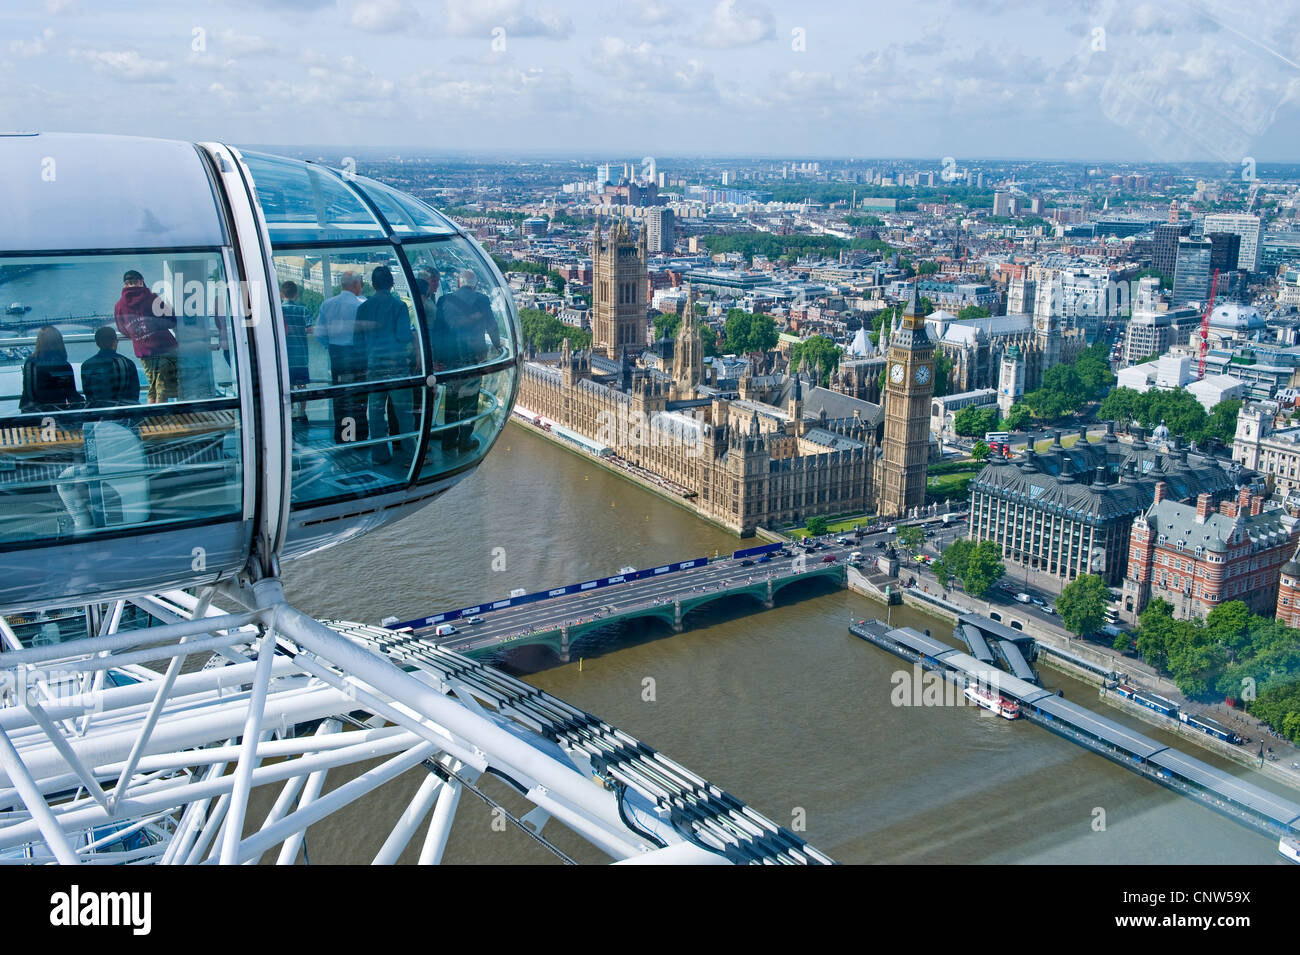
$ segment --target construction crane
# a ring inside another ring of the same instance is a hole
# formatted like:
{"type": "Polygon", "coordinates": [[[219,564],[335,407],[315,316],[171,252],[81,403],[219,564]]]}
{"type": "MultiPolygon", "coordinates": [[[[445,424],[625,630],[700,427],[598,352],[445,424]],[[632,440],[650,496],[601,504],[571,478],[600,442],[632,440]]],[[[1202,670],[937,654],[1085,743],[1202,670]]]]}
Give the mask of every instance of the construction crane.
{"type": "Polygon", "coordinates": [[[1213,273],[1211,286],[1208,300],[1202,316],[1198,380],[1203,380],[1205,374],[1210,320],[1217,292],[1217,283],[1220,271],[1216,268],[1213,273]]]}

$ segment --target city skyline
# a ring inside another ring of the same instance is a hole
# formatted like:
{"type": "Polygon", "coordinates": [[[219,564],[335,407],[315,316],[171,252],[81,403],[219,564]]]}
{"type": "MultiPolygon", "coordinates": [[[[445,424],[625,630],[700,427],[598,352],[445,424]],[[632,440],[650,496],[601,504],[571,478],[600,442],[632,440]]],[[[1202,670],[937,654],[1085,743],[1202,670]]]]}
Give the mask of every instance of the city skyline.
{"type": "Polygon", "coordinates": [[[72,0],[46,0],[0,15],[9,42],[0,47],[0,89],[6,96],[6,128],[84,131],[303,146],[383,146],[451,153],[774,155],[780,152],[823,157],[954,157],[958,163],[1010,156],[1042,160],[1276,162],[1300,159],[1296,106],[1300,91],[1299,12],[1254,3],[1088,4],[1064,14],[1017,2],[929,3],[906,10],[866,10],[829,1],[791,7],[738,0],[693,6],[650,0],[609,10],[587,2],[549,3],[503,0],[467,7],[415,0],[280,0],[260,5],[232,0],[196,12],[136,1],[106,12],[72,0]]]}

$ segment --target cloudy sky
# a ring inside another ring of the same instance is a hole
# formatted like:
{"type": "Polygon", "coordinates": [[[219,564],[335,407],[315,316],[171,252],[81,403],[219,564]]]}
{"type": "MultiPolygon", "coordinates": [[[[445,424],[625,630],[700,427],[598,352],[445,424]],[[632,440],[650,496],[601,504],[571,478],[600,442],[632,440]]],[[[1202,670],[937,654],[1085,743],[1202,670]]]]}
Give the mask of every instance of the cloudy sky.
{"type": "Polygon", "coordinates": [[[1133,159],[1300,161],[1300,4],[1254,0],[1023,2],[1009,0],[778,3],[748,0],[233,0],[204,3],[83,0],[6,0],[0,7],[0,128],[111,132],[239,143],[402,146],[487,153],[556,151],[581,156],[704,155],[1133,159]]]}

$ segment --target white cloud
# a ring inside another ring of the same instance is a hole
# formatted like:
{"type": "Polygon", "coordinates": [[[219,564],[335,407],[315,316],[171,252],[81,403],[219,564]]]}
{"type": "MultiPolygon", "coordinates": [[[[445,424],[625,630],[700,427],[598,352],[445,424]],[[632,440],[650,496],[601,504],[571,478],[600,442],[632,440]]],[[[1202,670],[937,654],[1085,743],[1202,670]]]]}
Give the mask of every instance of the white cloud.
{"type": "Polygon", "coordinates": [[[644,0],[639,3],[630,5],[626,8],[620,8],[619,15],[639,24],[649,26],[656,26],[672,22],[680,16],[680,12],[672,6],[659,0],[644,0]]]}
{"type": "Polygon", "coordinates": [[[598,53],[590,65],[597,72],[615,82],[610,92],[616,95],[630,91],[660,94],[715,94],[716,90],[713,74],[699,60],[682,57],[673,47],[664,47],[645,41],[635,44],[616,37],[603,37],[600,42],[598,53]]]}
{"type": "Polygon", "coordinates": [[[701,45],[722,49],[748,46],[770,39],[774,34],[774,22],[771,12],[765,7],[750,0],[720,0],[714,9],[710,23],[704,28],[698,39],[701,45]]]}
{"type": "Polygon", "coordinates": [[[367,32],[378,33],[390,33],[411,28],[420,22],[420,15],[404,0],[357,0],[351,4],[349,21],[352,26],[367,32]]]}
{"type": "Polygon", "coordinates": [[[136,50],[108,51],[75,49],[68,52],[71,58],[85,61],[98,73],[133,82],[150,82],[168,79],[171,68],[171,62],[164,60],[145,58],[136,50]]]}
{"type": "Polygon", "coordinates": [[[480,36],[487,39],[492,37],[494,28],[505,29],[507,43],[510,37],[534,37],[561,39],[570,36],[573,31],[573,22],[567,17],[547,7],[531,8],[521,0],[481,0],[472,4],[461,0],[447,0],[445,23],[446,32],[459,36],[480,36]]]}
{"type": "Polygon", "coordinates": [[[251,56],[258,56],[272,51],[276,47],[263,37],[255,35],[243,35],[230,30],[224,30],[219,36],[219,46],[220,52],[228,56],[236,58],[251,56]]]}
{"type": "Polygon", "coordinates": [[[53,29],[47,28],[41,34],[29,41],[17,40],[11,41],[9,48],[11,53],[24,58],[39,56],[47,52],[49,43],[55,35],[53,29]]]}

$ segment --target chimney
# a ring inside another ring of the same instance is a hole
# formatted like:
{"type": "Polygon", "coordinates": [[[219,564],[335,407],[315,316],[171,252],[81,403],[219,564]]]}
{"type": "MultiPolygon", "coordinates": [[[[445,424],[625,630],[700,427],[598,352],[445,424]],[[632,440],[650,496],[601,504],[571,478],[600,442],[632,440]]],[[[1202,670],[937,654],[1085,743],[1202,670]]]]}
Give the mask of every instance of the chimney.
{"type": "Polygon", "coordinates": [[[1154,494],[1154,503],[1158,503],[1166,498],[1168,489],[1167,483],[1163,481],[1159,481],[1155,483],[1154,494]]]}
{"type": "Polygon", "coordinates": [[[1212,498],[1210,494],[1206,493],[1201,493],[1197,499],[1197,513],[1196,517],[1197,523],[1204,523],[1208,517],[1212,512],[1212,498]]]}
{"type": "Polygon", "coordinates": [[[1252,495],[1250,489],[1246,487],[1239,488],[1239,494],[1237,499],[1239,512],[1244,513],[1249,509],[1252,495]]]}
{"type": "Polygon", "coordinates": [[[1253,516],[1261,513],[1264,501],[1262,497],[1258,495],[1252,495],[1250,499],[1250,514],[1253,516]]]}
{"type": "Polygon", "coordinates": [[[1224,501],[1220,503],[1219,512],[1224,515],[1233,518],[1238,517],[1238,504],[1234,501],[1224,501]]]}

